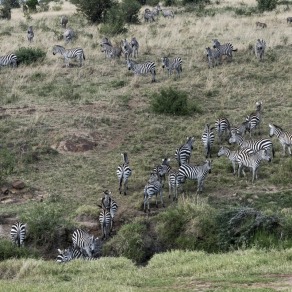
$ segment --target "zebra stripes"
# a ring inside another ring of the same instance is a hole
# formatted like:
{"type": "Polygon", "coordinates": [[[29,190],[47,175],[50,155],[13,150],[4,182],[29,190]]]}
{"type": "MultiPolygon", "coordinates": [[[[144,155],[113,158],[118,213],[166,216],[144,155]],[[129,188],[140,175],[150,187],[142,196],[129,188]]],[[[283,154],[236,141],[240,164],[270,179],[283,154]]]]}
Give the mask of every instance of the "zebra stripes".
{"type": "Polygon", "coordinates": [[[255,54],[257,58],[261,61],[262,61],[265,53],[266,47],[266,42],[262,39],[258,39],[255,45],[255,54]]]}
{"type": "Polygon", "coordinates": [[[208,61],[208,64],[209,68],[213,67],[218,65],[220,61],[220,51],[217,49],[212,49],[209,47],[206,48],[206,49],[208,61]]]}
{"type": "Polygon", "coordinates": [[[99,221],[101,226],[102,234],[102,239],[106,239],[110,236],[110,232],[112,227],[112,219],[110,211],[109,211],[106,209],[102,209],[99,216],[99,221]]]}
{"type": "Polygon", "coordinates": [[[56,260],[59,263],[65,263],[75,259],[82,258],[82,253],[79,248],[70,247],[67,249],[63,249],[65,250],[58,249],[58,253],[59,253],[56,260]]]}
{"type": "Polygon", "coordinates": [[[123,39],[121,42],[121,47],[126,59],[129,59],[132,55],[133,51],[132,47],[128,42],[126,39],[123,39]]]}
{"type": "Polygon", "coordinates": [[[155,21],[154,14],[149,8],[146,8],[144,12],[144,21],[146,22],[150,22],[155,21]]]}
{"type": "Polygon", "coordinates": [[[88,257],[92,257],[95,252],[96,252],[97,244],[97,237],[95,240],[94,236],[91,235],[85,231],[81,229],[76,229],[73,233],[72,237],[73,245],[74,248],[78,247],[81,251],[82,253],[86,253],[88,257]]]}
{"type": "Polygon", "coordinates": [[[127,153],[126,152],[121,154],[123,158],[123,164],[118,166],[117,171],[116,171],[119,181],[119,191],[120,195],[122,191],[122,187],[123,185],[124,195],[128,194],[126,192],[128,188],[128,180],[132,173],[132,171],[130,167],[129,166],[129,162],[127,153]]]}
{"type": "Polygon", "coordinates": [[[168,178],[169,192],[169,198],[170,198],[172,194],[173,201],[174,201],[178,199],[178,189],[180,185],[178,178],[178,171],[176,171],[170,170],[168,178]]]}
{"type": "Polygon", "coordinates": [[[20,222],[17,222],[12,225],[10,233],[12,242],[18,246],[19,247],[24,245],[24,241],[26,237],[26,224],[24,224],[20,222]]]}
{"type": "Polygon", "coordinates": [[[259,135],[260,133],[260,128],[261,118],[262,102],[256,102],[256,112],[252,113],[248,116],[247,116],[246,120],[247,124],[247,129],[250,133],[250,137],[251,136],[253,131],[255,131],[256,128],[259,128],[259,135]]]}
{"type": "Polygon", "coordinates": [[[190,162],[190,158],[193,147],[193,145],[195,138],[193,137],[187,137],[187,142],[178,148],[175,152],[175,157],[179,164],[179,166],[190,162]]]}
{"type": "Polygon", "coordinates": [[[14,54],[7,54],[9,55],[1,56],[0,57],[0,69],[3,66],[7,66],[11,65],[13,67],[17,67],[17,56],[14,54]]]}
{"type": "Polygon", "coordinates": [[[171,166],[169,164],[170,160],[169,158],[165,158],[163,159],[161,164],[156,166],[153,170],[153,172],[157,174],[160,182],[162,183],[162,180],[163,178],[165,182],[165,175],[170,172],[171,166]]]}
{"type": "Polygon", "coordinates": [[[220,117],[222,118],[218,118],[215,122],[215,128],[218,134],[218,142],[221,144],[224,133],[227,133],[228,136],[230,136],[230,124],[229,120],[225,117],[220,117]]]}
{"type": "Polygon", "coordinates": [[[150,61],[146,62],[142,64],[138,64],[133,61],[134,60],[128,59],[127,60],[127,64],[128,70],[132,70],[135,74],[140,75],[145,75],[149,73],[152,75],[152,82],[153,82],[157,81],[155,79],[156,72],[155,67],[155,63],[150,61]]]}
{"type": "Polygon", "coordinates": [[[214,142],[215,138],[214,131],[213,133],[213,128],[214,127],[210,128],[209,124],[206,124],[204,131],[201,138],[205,149],[205,156],[206,158],[210,157],[211,159],[211,148],[214,142]]]}
{"type": "Polygon", "coordinates": [[[111,196],[111,192],[107,190],[105,191],[104,192],[104,196],[102,199],[101,204],[101,208],[109,212],[111,216],[111,222],[110,229],[112,229],[113,221],[114,218],[117,212],[118,208],[118,207],[117,203],[113,200],[111,196]]]}
{"type": "Polygon", "coordinates": [[[196,166],[192,166],[187,164],[181,165],[178,171],[178,179],[179,183],[184,183],[187,178],[193,180],[197,180],[197,193],[202,192],[204,183],[204,181],[208,173],[211,173],[211,160],[206,160],[204,164],[202,165],[196,166]]]}
{"type": "Polygon", "coordinates": [[[136,38],[134,37],[132,37],[130,44],[132,48],[132,53],[134,58],[137,58],[138,56],[139,44],[136,38]]]}
{"type": "Polygon", "coordinates": [[[171,10],[161,10],[162,14],[166,19],[166,17],[169,18],[174,18],[174,12],[171,10]]]}
{"type": "Polygon", "coordinates": [[[237,49],[234,49],[232,44],[230,43],[226,43],[222,45],[220,43],[218,40],[219,39],[213,39],[213,48],[218,50],[218,51],[220,55],[220,59],[222,59],[222,56],[225,55],[231,60],[232,60],[232,53],[233,51],[237,51],[237,49]]]}
{"type": "Polygon", "coordinates": [[[108,58],[120,58],[120,57],[122,53],[122,48],[120,47],[114,47],[108,44],[103,44],[102,47],[101,51],[105,53],[105,57],[108,58]]]}
{"type": "Polygon", "coordinates": [[[65,60],[66,67],[69,67],[69,59],[75,58],[78,60],[79,60],[80,67],[82,66],[83,62],[84,59],[85,61],[85,57],[83,49],[81,48],[66,49],[63,47],[59,45],[55,45],[53,48],[53,55],[60,54],[64,57],[64,62],[65,60]]]}
{"type": "Polygon", "coordinates": [[[288,152],[291,156],[292,135],[292,133],[290,132],[285,131],[280,127],[274,124],[269,124],[269,129],[270,129],[269,133],[270,137],[274,136],[275,135],[279,140],[283,148],[283,156],[285,156],[286,152],[286,146],[288,150],[288,152]]]}
{"type": "Polygon", "coordinates": [[[177,74],[178,77],[180,77],[180,73],[182,72],[182,59],[179,57],[175,57],[171,63],[168,57],[163,57],[162,60],[162,68],[166,68],[168,71],[168,76],[170,76],[171,75],[173,70],[175,70],[177,74]]]}
{"type": "Polygon", "coordinates": [[[30,43],[31,43],[34,37],[34,34],[32,26],[29,26],[28,29],[27,34],[27,38],[30,43]]]}

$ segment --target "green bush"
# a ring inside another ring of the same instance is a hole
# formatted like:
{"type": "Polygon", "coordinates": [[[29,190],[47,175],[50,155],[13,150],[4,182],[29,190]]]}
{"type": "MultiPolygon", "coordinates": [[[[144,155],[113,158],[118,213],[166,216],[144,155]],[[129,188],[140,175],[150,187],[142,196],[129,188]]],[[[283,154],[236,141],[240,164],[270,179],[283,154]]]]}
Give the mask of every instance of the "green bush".
{"type": "Polygon", "coordinates": [[[22,63],[28,65],[38,61],[42,61],[45,57],[46,56],[46,52],[38,48],[30,48],[20,47],[15,53],[15,54],[17,57],[18,63],[22,63]]]}
{"type": "Polygon", "coordinates": [[[38,1],[36,0],[27,0],[26,3],[27,7],[28,5],[29,11],[36,11],[36,6],[38,5],[38,1]]]}
{"type": "Polygon", "coordinates": [[[11,1],[9,0],[4,0],[2,3],[2,7],[0,7],[0,19],[3,18],[1,19],[6,19],[10,20],[11,18],[11,1]]]}
{"type": "Polygon", "coordinates": [[[136,0],[123,0],[120,4],[119,6],[121,11],[123,12],[125,21],[127,23],[139,23],[139,13],[141,6],[141,4],[136,0]]]}
{"type": "Polygon", "coordinates": [[[265,11],[270,11],[274,10],[277,6],[278,2],[278,0],[257,0],[257,4],[258,10],[262,12],[265,11]]]}

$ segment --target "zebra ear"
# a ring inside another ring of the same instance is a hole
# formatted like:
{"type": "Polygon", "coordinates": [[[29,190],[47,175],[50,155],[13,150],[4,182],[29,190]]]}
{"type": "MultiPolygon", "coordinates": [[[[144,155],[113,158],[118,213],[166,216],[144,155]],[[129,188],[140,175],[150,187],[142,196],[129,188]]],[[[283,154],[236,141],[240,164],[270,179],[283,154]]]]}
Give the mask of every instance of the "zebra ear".
{"type": "Polygon", "coordinates": [[[62,251],[59,249],[57,249],[60,255],[61,253],[62,255],[62,251]]]}
{"type": "Polygon", "coordinates": [[[269,127],[272,128],[272,126],[273,125],[269,124],[269,127]]]}

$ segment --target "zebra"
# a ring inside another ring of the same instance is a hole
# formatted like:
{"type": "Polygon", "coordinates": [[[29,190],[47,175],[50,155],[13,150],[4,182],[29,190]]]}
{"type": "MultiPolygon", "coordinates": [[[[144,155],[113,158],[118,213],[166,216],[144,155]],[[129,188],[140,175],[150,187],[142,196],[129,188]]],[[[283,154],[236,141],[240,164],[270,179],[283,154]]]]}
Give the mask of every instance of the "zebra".
{"type": "Polygon", "coordinates": [[[136,38],[134,37],[132,37],[130,44],[132,48],[132,53],[134,58],[137,58],[138,56],[139,44],[136,38]]]}
{"type": "Polygon", "coordinates": [[[0,57],[0,69],[2,66],[6,66],[11,65],[13,67],[17,67],[17,56],[14,54],[7,54],[9,55],[1,56],[0,57]]]}
{"type": "Polygon", "coordinates": [[[169,18],[174,18],[174,12],[171,10],[162,10],[162,14],[166,19],[166,17],[169,18]]]}
{"type": "Polygon", "coordinates": [[[60,21],[61,26],[64,28],[66,28],[68,21],[68,17],[64,15],[62,15],[60,21]]]}
{"type": "Polygon", "coordinates": [[[259,130],[259,134],[260,134],[260,130],[261,116],[262,106],[262,102],[257,101],[256,104],[256,112],[252,113],[251,114],[247,116],[246,120],[247,124],[247,129],[250,133],[250,138],[252,134],[252,131],[256,129],[258,126],[259,130]]]}
{"type": "Polygon", "coordinates": [[[218,51],[220,54],[220,59],[222,59],[222,56],[225,55],[231,60],[232,60],[232,53],[233,51],[237,51],[237,49],[234,49],[232,44],[230,43],[226,43],[222,45],[220,43],[218,40],[219,39],[213,39],[213,48],[218,50],[218,51]]]}
{"type": "Polygon", "coordinates": [[[177,200],[177,195],[178,189],[180,185],[178,178],[178,171],[170,170],[168,178],[169,192],[169,199],[173,194],[173,201],[177,200]]]}
{"type": "Polygon", "coordinates": [[[112,44],[110,40],[108,39],[110,38],[104,37],[103,37],[100,43],[101,48],[104,44],[111,46],[112,46],[112,44]]]}
{"type": "Polygon", "coordinates": [[[163,200],[162,185],[157,174],[156,173],[152,173],[148,182],[145,186],[144,189],[144,211],[146,214],[146,204],[147,206],[148,213],[150,213],[150,209],[149,202],[151,198],[155,195],[156,197],[156,207],[158,208],[157,196],[159,193],[162,206],[165,207],[163,200]]]}
{"type": "Polygon", "coordinates": [[[266,42],[262,39],[258,39],[255,45],[255,54],[257,58],[261,61],[263,60],[264,55],[266,48],[266,42]]]}
{"type": "Polygon", "coordinates": [[[133,52],[132,46],[130,45],[126,39],[123,39],[121,42],[121,47],[126,59],[130,59],[128,58],[131,57],[133,52]]]}
{"type": "Polygon", "coordinates": [[[106,209],[101,209],[101,211],[99,217],[99,221],[101,225],[102,235],[102,239],[107,239],[110,235],[110,234],[112,227],[112,219],[110,211],[109,211],[106,209]]]}
{"type": "Polygon", "coordinates": [[[114,47],[110,45],[106,44],[103,44],[101,51],[104,52],[105,52],[105,57],[110,58],[120,58],[120,57],[122,53],[122,48],[120,47],[114,47]]]}
{"type": "Polygon", "coordinates": [[[292,135],[292,133],[290,132],[285,131],[280,127],[274,124],[269,124],[269,130],[270,128],[269,134],[271,138],[274,135],[278,138],[283,148],[283,156],[287,155],[286,154],[286,146],[288,149],[288,151],[291,156],[292,135]]]}
{"type": "Polygon", "coordinates": [[[287,19],[286,19],[288,24],[291,24],[292,22],[292,17],[287,17],[287,19]]]}
{"type": "Polygon", "coordinates": [[[104,197],[102,198],[101,205],[100,207],[105,210],[109,212],[111,216],[111,222],[110,229],[112,230],[113,223],[116,212],[117,214],[118,207],[117,203],[113,200],[111,196],[111,192],[107,190],[105,190],[104,193],[104,197]]]}
{"type": "Polygon", "coordinates": [[[67,28],[69,29],[66,29],[63,35],[66,45],[67,44],[72,41],[75,35],[72,29],[71,28],[67,28]]]}
{"type": "Polygon", "coordinates": [[[184,183],[186,179],[187,178],[193,180],[197,180],[197,193],[198,193],[202,192],[204,183],[204,181],[208,173],[211,173],[211,160],[206,160],[204,164],[203,165],[193,166],[186,164],[180,166],[178,172],[178,182],[180,183],[184,183]]]}
{"type": "Polygon", "coordinates": [[[170,172],[171,166],[169,165],[170,159],[171,158],[166,158],[162,159],[162,164],[156,166],[153,170],[153,172],[157,174],[160,182],[162,183],[162,179],[164,179],[165,182],[165,175],[170,172]]]}
{"type": "Polygon", "coordinates": [[[29,26],[28,29],[27,34],[27,38],[30,43],[31,43],[34,37],[34,34],[32,26],[29,26]]]}
{"type": "Polygon", "coordinates": [[[94,238],[94,236],[81,229],[76,229],[73,233],[72,237],[73,245],[74,248],[79,247],[83,254],[83,251],[88,257],[92,257],[93,255],[96,251],[97,246],[97,242],[98,238],[94,238]]]}
{"type": "Polygon", "coordinates": [[[175,152],[175,157],[177,160],[180,166],[186,163],[189,163],[192,150],[193,150],[193,145],[195,138],[193,137],[187,137],[187,142],[178,148],[175,152]]]}
{"type": "Polygon", "coordinates": [[[204,131],[201,138],[205,149],[205,156],[206,158],[210,157],[211,159],[211,148],[214,142],[215,138],[215,136],[213,131],[214,127],[210,128],[210,125],[208,124],[206,124],[204,131]]]}
{"type": "Polygon", "coordinates": [[[136,63],[131,59],[127,59],[127,64],[128,70],[132,70],[135,74],[140,75],[144,75],[150,72],[152,76],[152,82],[156,82],[155,78],[156,72],[155,67],[155,63],[151,61],[148,61],[142,64],[138,64],[136,63]]]}
{"type": "Polygon", "coordinates": [[[225,117],[220,117],[222,118],[218,118],[215,122],[215,128],[218,133],[218,141],[220,145],[222,141],[222,137],[225,132],[226,132],[229,137],[230,135],[230,131],[231,129],[229,120],[225,117]]]}
{"type": "Polygon", "coordinates": [[[150,22],[155,21],[154,14],[149,8],[146,8],[144,12],[144,21],[146,22],[150,22]]]}
{"type": "Polygon", "coordinates": [[[154,16],[158,16],[160,11],[162,11],[162,10],[159,4],[157,6],[152,9],[152,12],[154,16]]]}
{"type": "Polygon", "coordinates": [[[245,173],[243,169],[243,166],[247,167],[252,169],[252,183],[254,183],[254,180],[258,178],[258,175],[257,175],[261,160],[266,160],[271,163],[271,158],[267,151],[263,149],[262,149],[251,155],[245,152],[241,152],[238,156],[238,161],[239,165],[238,172],[238,177],[240,177],[241,169],[245,177],[245,173]]]}
{"type": "Polygon", "coordinates": [[[265,28],[267,28],[267,24],[266,23],[258,22],[257,20],[256,25],[256,27],[265,28]]]}
{"type": "Polygon", "coordinates": [[[24,245],[24,242],[26,238],[26,224],[24,224],[20,222],[17,222],[13,224],[11,228],[10,234],[12,242],[18,246],[19,247],[24,245]]]}
{"type": "Polygon", "coordinates": [[[230,133],[229,137],[230,136],[232,132],[236,133],[242,136],[246,134],[246,132],[249,132],[250,130],[249,125],[249,121],[247,120],[243,122],[238,126],[234,126],[230,127],[230,133]]]}
{"type": "Polygon", "coordinates": [[[182,72],[182,59],[179,57],[175,57],[171,63],[168,57],[163,57],[162,60],[162,68],[166,68],[168,72],[168,76],[170,76],[171,75],[173,70],[176,70],[177,76],[180,77],[180,73],[182,72]]]}
{"type": "Polygon", "coordinates": [[[71,247],[67,248],[69,249],[63,249],[65,250],[58,249],[58,253],[59,253],[56,260],[59,263],[65,263],[70,261],[74,259],[82,258],[82,253],[79,248],[71,247]]]}
{"type": "Polygon", "coordinates": [[[121,195],[122,189],[122,184],[124,187],[124,195],[128,194],[126,192],[126,191],[128,188],[128,180],[132,173],[132,171],[130,167],[129,168],[129,163],[128,156],[126,152],[125,152],[121,154],[123,158],[123,164],[119,165],[116,171],[119,181],[119,192],[121,195]]]}
{"type": "Polygon", "coordinates": [[[260,150],[266,150],[269,155],[275,156],[275,153],[272,141],[269,139],[261,138],[263,139],[255,140],[244,140],[244,138],[240,135],[237,133],[232,131],[231,134],[231,136],[229,140],[229,144],[236,143],[239,145],[241,149],[248,148],[252,149],[255,153],[256,152],[260,150]]]}
{"type": "Polygon", "coordinates": [[[208,64],[209,68],[213,67],[218,65],[220,61],[220,51],[216,49],[212,49],[209,47],[206,48],[206,49],[208,61],[208,64]]]}
{"type": "Polygon", "coordinates": [[[236,163],[238,163],[238,156],[239,156],[241,152],[247,152],[249,155],[254,153],[254,151],[253,150],[248,148],[232,151],[228,148],[223,146],[222,145],[218,152],[217,156],[220,157],[225,155],[231,162],[233,167],[233,175],[237,174],[236,173],[236,163]]]}
{"type": "Polygon", "coordinates": [[[75,58],[78,60],[79,60],[80,67],[82,66],[83,62],[84,59],[85,61],[85,55],[83,49],[81,48],[66,49],[63,47],[59,45],[55,45],[53,48],[53,55],[60,54],[64,57],[64,62],[65,60],[66,67],[69,67],[69,59],[71,58],[75,58]]]}

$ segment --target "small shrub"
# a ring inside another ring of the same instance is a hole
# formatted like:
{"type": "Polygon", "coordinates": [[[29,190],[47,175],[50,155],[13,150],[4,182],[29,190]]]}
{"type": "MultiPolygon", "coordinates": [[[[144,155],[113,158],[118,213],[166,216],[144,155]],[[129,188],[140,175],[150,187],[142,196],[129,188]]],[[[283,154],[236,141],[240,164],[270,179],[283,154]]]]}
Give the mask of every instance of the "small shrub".
{"type": "Polygon", "coordinates": [[[265,11],[270,11],[274,10],[277,6],[278,2],[278,0],[256,0],[257,2],[257,6],[258,10],[262,12],[265,11]]]}
{"type": "Polygon", "coordinates": [[[38,61],[42,61],[45,58],[46,54],[44,51],[38,48],[30,48],[20,47],[15,53],[15,54],[17,57],[18,62],[21,63],[28,65],[29,65],[38,61]]]}

